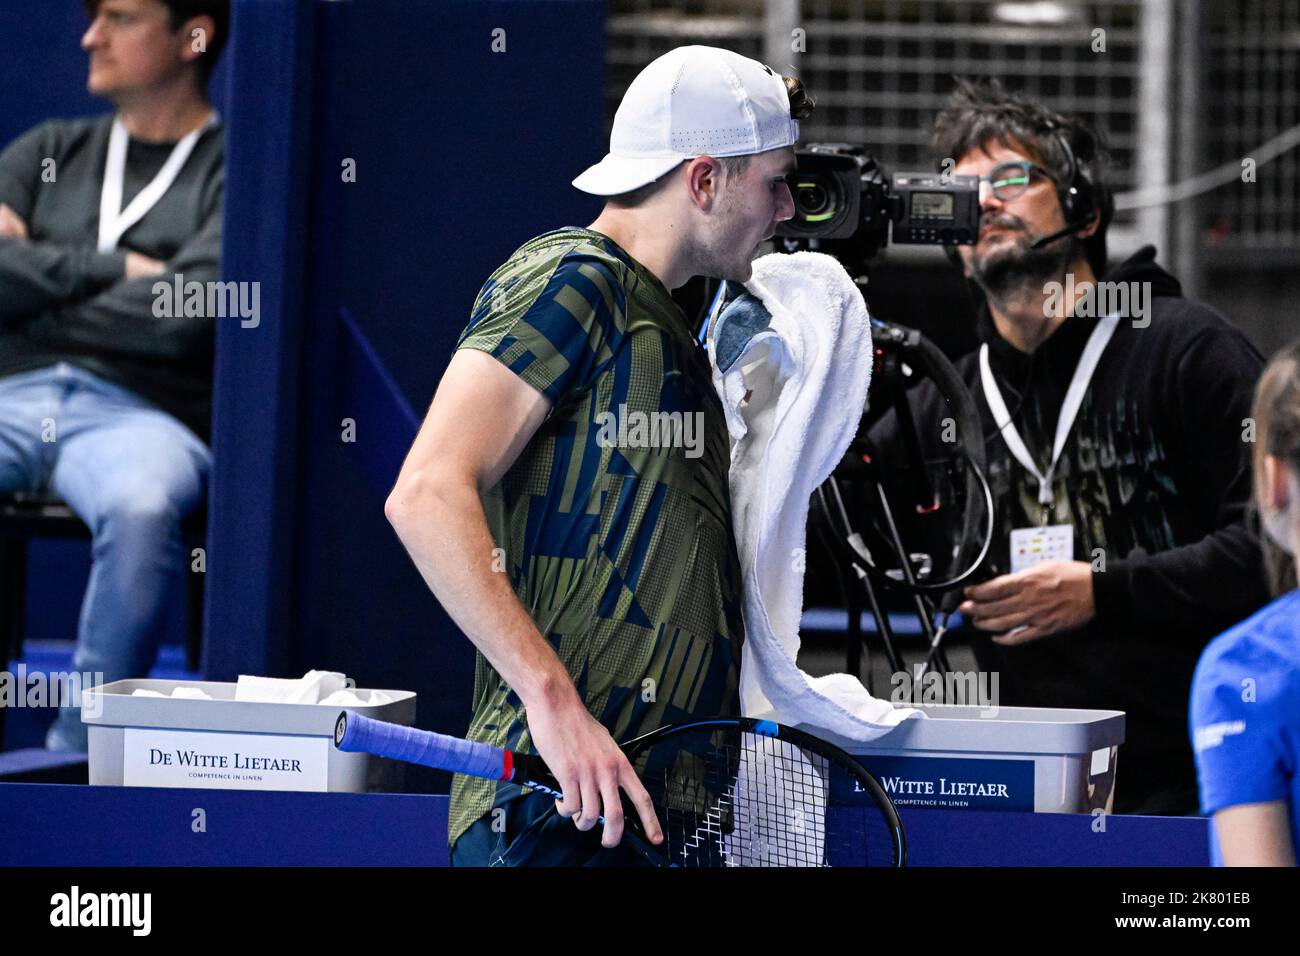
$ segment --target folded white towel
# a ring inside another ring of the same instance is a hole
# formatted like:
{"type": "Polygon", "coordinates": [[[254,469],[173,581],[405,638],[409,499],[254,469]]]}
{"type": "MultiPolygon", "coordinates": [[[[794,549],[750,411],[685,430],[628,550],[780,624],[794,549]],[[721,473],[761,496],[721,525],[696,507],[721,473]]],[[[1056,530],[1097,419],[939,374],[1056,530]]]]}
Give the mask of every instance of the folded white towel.
{"type": "Polygon", "coordinates": [[[249,675],[238,675],[235,700],[242,702],[284,702],[299,687],[299,681],[295,679],[280,679],[249,675]]]}
{"type": "Polygon", "coordinates": [[[173,689],[171,697],[175,698],[184,699],[199,699],[208,700],[212,699],[209,694],[199,688],[187,687],[178,687],[173,689]]]}
{"type": "Polygon", "coordinates": [[[234,700],[244,702],[268,702],[316,704],[323,698],[346,687],[346,677],[342,673],[311,670],[301,679],[279,679],[248,675],[239,675],[234,700]]]}
{"type": "Polygon", "coordinates": [[[180,686],[173,688],[169,695],[152,689],[137,689],[132,692],[132,696],[149,697],[171,699],[197,699],[212,700],[211,696],[200,688],[180,686]]]}
{"type": "Polygon", "coordinates": [[[347,679],[343,673],[311,670],[300,681],[300,686],[290,697],[288,703],[317,703],[323,698],[347,686],[347,679]]]}
{"type": "Polygon", "coordinates": [[[388,703],[394,700],[391,696],[381,691],[374,690],[370,691],[361,690],[357,691],[345,689],[336,691],[320,701],[321,705],[341,706],[345,707],[374,706],[388,703]]]}
{"type": "MultiPolygon", "coordinates": [[[[235,701],[242,702],[306,703],[339,707],[374,706],[389,703],[394,699],[390,694],[376,690],[359,690],[347,688],[345,675],[335,672],[312,671],[300,679],[279,679],[242,675],[238,679],[235,701]]],[[[170,695],[151,689],[135,689],[132,696],[189,699],[214,699],[200,688],[180,686],[173,689],[170,695]]]]}
{"type": "Polygon", "coordinates": [[[853,741],[872,741],[919,711],[894,706],[871,695],[856,677],[843,673],[814,678],[797,668],[809,498],[847,451],[865,407],[872,363],[869,315],[860,291],[836,259],[818,252],[767,255],[757,260],[747,290],[758,298],[771,316],[755,322],[755,309],[726,310],[710,325],[707,340],[715,387],[723,403],[732,444],[729,482],[737,546],[743,572],[745,633],[741,678],[741,698],[743,713],[853,741]],[[729,312],[737,322],[728,330],[729,312]]]}

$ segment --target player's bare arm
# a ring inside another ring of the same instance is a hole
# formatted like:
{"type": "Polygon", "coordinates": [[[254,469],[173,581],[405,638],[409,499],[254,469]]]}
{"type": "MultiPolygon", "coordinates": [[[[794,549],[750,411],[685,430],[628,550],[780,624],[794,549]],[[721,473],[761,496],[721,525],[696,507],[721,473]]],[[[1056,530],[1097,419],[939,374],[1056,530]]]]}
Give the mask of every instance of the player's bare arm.
{"type": "Polygon", "coordinates": [[[561,784],[565,797],[558,807],[560,814],[573,817],[579,829],[590,830],[602,814],[607,819],[602,842],[611,847],[621,839],[623,820],[620,787],[638,808],[646,833],[656,843],[662,839],[649,797],[607,730],[590,715],[559,658],[516,597],[507,573],[494,570],[494,543],[480,496],[500,480],[544,421],[550,407],[544,396],[486,353],[462,348],[452,358],[384,510],[424,580],[457,624],[523,701],[536,747],[561,784]]]}

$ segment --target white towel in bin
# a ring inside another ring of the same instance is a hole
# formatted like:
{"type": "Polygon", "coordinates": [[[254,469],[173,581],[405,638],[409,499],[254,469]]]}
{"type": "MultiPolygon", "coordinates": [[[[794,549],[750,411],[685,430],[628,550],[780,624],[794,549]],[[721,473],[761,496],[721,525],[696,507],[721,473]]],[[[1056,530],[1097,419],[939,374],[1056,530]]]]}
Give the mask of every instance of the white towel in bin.
{"type": "Polygon", "coordinates": [[[346,687],[346,677],[342,673],[311,670],[301,679],[281,679],[247,675],[240,675],[237,683],[235,700],[242,702],[265,702],[315,704],[332,694],[346,687]]]}

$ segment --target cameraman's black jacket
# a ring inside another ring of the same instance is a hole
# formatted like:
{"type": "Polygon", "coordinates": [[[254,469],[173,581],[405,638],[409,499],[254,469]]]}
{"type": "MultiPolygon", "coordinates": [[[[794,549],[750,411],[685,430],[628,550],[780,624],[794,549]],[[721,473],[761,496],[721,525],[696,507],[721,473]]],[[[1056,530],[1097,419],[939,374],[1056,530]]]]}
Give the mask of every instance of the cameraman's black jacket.
{"type": "MultiPolygon", "coordinates": [[[[1073,524],[1075,559],[1090,562],[1097,616],[1087,627],[1006,648],[993,643],[987,633],[969,629],[981,668],[1000,672],[1000,704],[1124,710],[1127,714],[1126,745],[1120,749],[1115,810],[1160,813],[1195,812],[1195,770],[1186,726],[1190,682],[1199,654],[1212,637],[1268,602],[1258,541],[1244,520],[1250,492],[1250,404],[1264,361],[1248,340],[1213,309],[1183,299],[1178,281],[1154,263],[1155,249],[1147,246],[1103,277],[1109,282],[1150,282],[1146,327],[1137,317],[1122,319],[1101,359],[1054,474],[1052,523],[1073,524]]],[[[1000,337],[985,304],[979,309],[978,336],[990,346],[990,364],[1015,424],[1042,471],[1047,471],[1059,410],[1095,318],[1071,315],[1030,357],[1000,337]]],[[[996,506],[996,532],[985,567],[968,584],[1010,572],[1010,530],[1043,524],[1037,479],[1021,466],[998,434],[982,389],[978,349],[955,362],[983,418],[990,481],[996,506]]],[[[963,481],[951,447],[940,440],[951,408],[928,380],[909,393],[931,480],[939,490],[949,529],[959,528],[963,481]]],[[[914,512],[914,474],[907,465],[892,410],[868,434],[900,516],[914,512]]]]}

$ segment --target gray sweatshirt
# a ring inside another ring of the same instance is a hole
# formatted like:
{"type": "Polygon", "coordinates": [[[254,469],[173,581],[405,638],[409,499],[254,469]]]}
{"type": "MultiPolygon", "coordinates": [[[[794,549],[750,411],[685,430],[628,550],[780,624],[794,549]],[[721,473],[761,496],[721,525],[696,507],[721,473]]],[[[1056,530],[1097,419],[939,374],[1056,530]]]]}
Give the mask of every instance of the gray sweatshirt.
{"type": "MultiPolygon", "coordinates": [[[[66,361],[134,391],[174,415],[207,441],[210,426],[214,321],[211,316],[156,317],[153,285],[182,273],[185,283],[215,281],[219,273],[224,173],[224,131],[220,123],[204,132],[173,184],[150,211],[123,234],[114,253],[96,252],[100,199],[112,114],[99,118],[49,121],[20,136],[0,154],[0,202],[8,205],[27,223],[28,239],[0,237],[0,378],[66,361]],[[123,266],[128,249],[167,263],[163,276],[126,280],[123,266]]],[[[153,179],[171,153],[174,143],[151,143],[132,138],[128,144],[122,207],[153,179]]]]}

